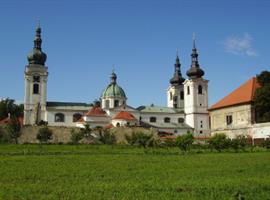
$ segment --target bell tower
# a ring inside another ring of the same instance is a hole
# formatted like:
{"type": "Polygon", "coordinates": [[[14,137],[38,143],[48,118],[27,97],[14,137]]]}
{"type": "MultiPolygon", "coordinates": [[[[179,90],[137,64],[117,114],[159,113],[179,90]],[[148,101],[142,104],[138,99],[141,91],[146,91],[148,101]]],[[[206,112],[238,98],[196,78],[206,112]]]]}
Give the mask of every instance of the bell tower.
{"type": "Polygon", "coordinates": [[[178,54],[178,50],[177,49],[176,60],[176,61],[174,65],[174,71],[175,71],[173,76],[170,80],[170,85],[168,89],[167,90],[167,106],[173,108],[184,108],[184,92],[183,83],[185,80],[182,76],[180,66],[181,68],[181,66],[178,54]]]}
{"type": "Polygon", "coordinates": [[[193,38],[193,47],[191,56],[192,60],[192,63],[190,68],[187,72],[188,79],[184,82],[185,100],[185,106],[184,110],[186,115],[186,123],[194,128],[194,133],[197,135],[204,135],[204,136],[209,134],[209,126],[208,103],[208,80],[203,79],[204,71],[200,67],[198,60],[198,55],[195,43],[195,38],[193,38]]]}
{"type": "Polygon", "coordinates": [[[34,45],[33,50],[29,53],[27,57],[28,61],[28,65],[25,68],[24,76],[25,84],[24,110],[24,125],[32,125],[36,124],[42,120],[46,122],[46,111],[47,89],[47,85],[48,69],[45,65],[46,60],[47,56],[42,50],[41,46],[42,42],[41,35],[41,29],[39,24],[36,29],[36,33],[34,41],[34,45]]]}

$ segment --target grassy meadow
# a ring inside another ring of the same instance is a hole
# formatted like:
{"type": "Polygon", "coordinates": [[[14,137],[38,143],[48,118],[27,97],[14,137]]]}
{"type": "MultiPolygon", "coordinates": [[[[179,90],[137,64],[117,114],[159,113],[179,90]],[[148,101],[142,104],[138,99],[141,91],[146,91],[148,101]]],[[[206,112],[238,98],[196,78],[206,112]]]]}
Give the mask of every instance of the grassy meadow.
{"type": "Polygon", "coordinates": [[[193,152],[186,154],[180,154],[177,148],[164,149],[160,148],[145,149],[126,146],[82,145],[45,145],[41,147],[37,145],[0,145],[0,199],[6,200],[13,199],[42,199],[46,200],[55,199],[127,199],[202,199],[259,199],[270,199],[270,152],[247,152],[235,153],[231,152],[223,153],[199,153],[193,152]]]}

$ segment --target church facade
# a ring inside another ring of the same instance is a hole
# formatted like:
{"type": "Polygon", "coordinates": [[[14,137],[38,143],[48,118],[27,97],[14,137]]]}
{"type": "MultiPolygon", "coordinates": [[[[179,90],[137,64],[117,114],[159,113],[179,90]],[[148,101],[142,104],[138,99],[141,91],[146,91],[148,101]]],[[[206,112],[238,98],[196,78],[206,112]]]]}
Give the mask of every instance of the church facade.
{"type": "Polygon", "coordinates": [[[177,52],[173,76],[170,80],[170,84],[167,90],[167,106],[157,106],[153,105],[134,108],[127,103],[128,98],[122,87],[117,84],[117,74],[113,71],[110,77],[110,82],[103,92],[99,100],[93,104],[64,102],[53,102],[47,101],[47,93],[48,67],[45,65],[47,57],[42,50],[41,28],[37,26],[34,42],[34,48],[28,55],[28,64],[25,68],[24,78],[25,82],[24,115],[24,125],[36,125],[44,122],[51,126],[76,127],[84,127],[86,123],[93,127],[139,126],[156,129],[160,132],[169,133],[173,135],[177,135],[191,132],[197,135],[206,135],[210,134],[208,108],[208,81],[203,78],[204,72],[200,67],[198,60],[198,55],[194,40],[191,57],[192,61],[191,67],[187,72],[187,80],[182,76],[180,60],[177,52]]]}

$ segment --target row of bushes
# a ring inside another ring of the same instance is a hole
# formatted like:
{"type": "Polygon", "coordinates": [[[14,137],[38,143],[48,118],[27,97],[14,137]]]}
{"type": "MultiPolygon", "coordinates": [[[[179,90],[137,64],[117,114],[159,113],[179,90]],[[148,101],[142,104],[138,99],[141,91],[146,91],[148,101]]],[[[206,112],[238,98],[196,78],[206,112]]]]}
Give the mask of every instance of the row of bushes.
{"type": "MultiPolygon", "coordinates": [[[[198,146],[201,148],[213,150],[220,152],[227,149],[232,149],[236,151],[244,150],[252,145],[248,142],[248,137],[241,135],[233,139],[229,139],[225,134],[217,134],[207,140],[203,142],[199,142],[195,140],[194,136],[190,133],[185,134],[179,136],[175,138],[161,139],[153,134],[152,133],[148,134],[142,131],[132,131],[131,135],[125,135],[126,142],[130,145],[137,146],[145,148],[152,147],[178,147],[182,151],[186,152],[193,148],[198,148],[198,146]]],[[[99,127],[92,129],[87,125],[84,129],[77,130],[73,129],[71,130],[70,143],[75,145],[80,143],[107,144],[111,145],[116,144],[117,140],[115,134],[110,131],[110,130],[99,127]]],[[[11,142],[18,143],[18,139],[21,135],[20,126],[16,123],[11,123],[4,128],[0,127],[0,142],[10,143],[11,142]]],[[[53,135],[53,131],[45,125],[39,129],[37,133],[36,138],[40,143],[48,143],[52,139],[53,135]]],[[[267,140],[262,143],[263,147],[270,149],[270,140],[267,140]]]]}

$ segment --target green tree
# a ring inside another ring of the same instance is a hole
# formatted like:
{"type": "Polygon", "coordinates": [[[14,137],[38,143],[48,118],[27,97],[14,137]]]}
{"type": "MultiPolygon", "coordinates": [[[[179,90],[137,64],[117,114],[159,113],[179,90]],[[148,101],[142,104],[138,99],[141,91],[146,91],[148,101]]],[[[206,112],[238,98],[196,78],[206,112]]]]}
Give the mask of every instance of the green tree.
{"type": "Polygon", "coordinates": [[[46,126],[41,128],[38,131],[36,138],[41,144],[44,143],[48,143],[48,141],[52,139],[53,133],[53,131],[46,126]]]}
{"type": "Polygon", "coordinates": [[[70,139],[72,143],[72,144],[76,144],[77,145],[82,138],[83,140],[84,135],[81,131],[77,131],[73,129],[71,131],[71,135],[70,139]]]}
{"type": "Polygon", "coordinates": [[[257,75],[257,80],[261,87],[258,88],[255,93],[254,104],[254,106],[256,114],[256,121],[260,123],[265,122],[269,122],[270,120],[270,72],[266,71],[264,71],[260,73],[262,74],[257,75]]]}
{"type": "Polygon", "coordinates": [[[18,121],[17,118],[13,117],[12,116],[10,123],[7,124],[6,127],[7,132],[9,137],[17,144],[18,143],[18,139],[21,135],[21,125],[18,121]]]}
{"type": "Polygon", "coordinates": [[[99,141],[104,144],[108,144],[111,145],[116,143],[116,138],[114,134],[107,129],[100,129],[99,134],[99,141]]]}
{"type": "Polygon", "coordinates": [[[187,152],[185,151],[189,150],[194,141],[194,137],[193,134],[189,133],[186,134],[182,135],[181,135],[176,138],[176,143],[177,145],[181,150],[187,152]]]}
{"type": "Polygon", "coordinates": [[[226,135],[223,133],[218,133],[220,134],[216,134],[209,139],[209,144],[212,149],[216,149],[219,153],[220,152],[225,149],[229,148],[230,144],[230,139],[228,139],[226,135]]]}
{"type": "Polygon", "coordinates": [[[14,117],[19,117],[23,116],[23,106],[22,104],[18,105],[14,103],[16,102],[12,99],[7,98],[0,101],[0,120],[6,118],[10,113],[11,117],[16,116],[14,117]]]}
{"type": "Polygon", "coordinates": [[[127,142],[131,145],[134,145],[139,146],[145,148],[147,147],[154,146],[156,142],[155,143],[155,139],[153,135],[154,134],[147,134],[141,131],[135,132],[137,131],[133,131],[131,135],[125,135],[125,138],[127,142]]]}

